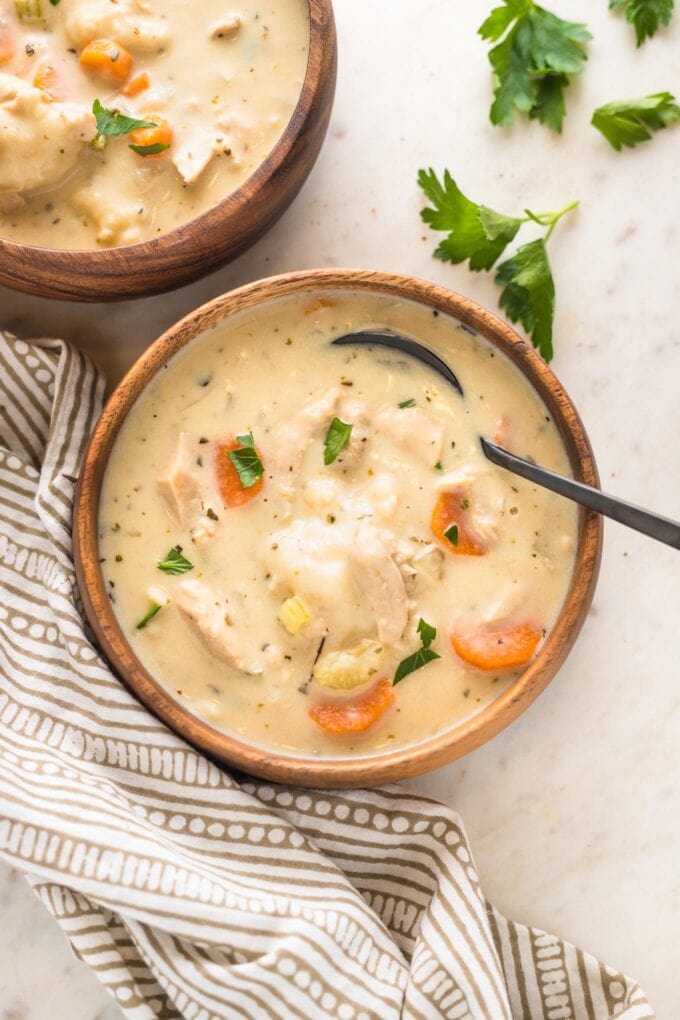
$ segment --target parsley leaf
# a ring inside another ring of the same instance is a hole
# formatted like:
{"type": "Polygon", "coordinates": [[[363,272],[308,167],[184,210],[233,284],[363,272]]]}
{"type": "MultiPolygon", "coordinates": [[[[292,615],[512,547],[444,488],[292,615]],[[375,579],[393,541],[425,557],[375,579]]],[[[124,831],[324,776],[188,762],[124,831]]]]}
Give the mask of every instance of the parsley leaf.
{"type": "Polygon", "coordinates": [[[432,169],[427,171],[420,169],[417,181],[436,206],[422,210],[420,217],[434,229],[448,230],[450,235],[435,249],[434,256],[457,264],[468,258],[471,269],[490,269],[524,223],[531,221],[548,229],[544,238],[521,246],[513,256],[497,268],[496,282],[504,286],[499,303],[513,322],[521,321],[531,335],[532,341],[548,361],[552,356],[552,330],[555,290],[545,245],[560,219],[579,204],[575,201],[555,212],[535,213],[526,208],[524,217],[509,217],[498,213],[488,207],[473,203],[464,196],[446,169],[441,184],[432,169]]]}
{"type": "Polygon", "coordinates": [[[253,435],[251,431],[249,434],[235,437],[241,445],[239,449],[228,452],[228,456],[237,471],[243,488],[250,488],[261,478],[264,472],[263,465],[255,448],[253,435]]]}
{"type": "MultiPolygon", "coordinates": [[[[162,153],[170,147],[170,143],[166,142],[160,142],[147,145],[130,144],[128,147],[141,156],[150,156],[162,153]]],[[[154,125],[145,125],[148,126],[156,126],[154,125]]]]}
{"type": "Polygon", "coordinates": [[[108,137],[120,136],[140,128],[146,128],[158,126],[152,122],[126,116],[115,110],[108,110],[101,103],[99,99],[95,99],[93,104],[92,111],[96,119],[96,126],[98,135],[108,137]]]}
{"type": "Polygon", "coordinates": [[[552,330],[554,311],[555,289],[544,240],[538,239],[521,246],[513,256],[499,266],[496,275],[496,282],[505,286],[498,302],[513,322],[521,321],[524,328],[530,335],[533,344],[548,362],[553,355],[552,330]]]}
{"type": "Polygon", "coordinates": [[[611,145],[619,152],[623,146],[632,148],[641,142],[651,140],[652,132],[665,128],[680,119],[680,108],[675,101],[675,97],[670,92],[662,92],[641,98],[611,102],[595,109],[591,124],[600,131],[611,145]]]}
{"type": "Polygon", "coordinates": [[[160,611],[163,607],[158,603],[154,602],[146,613],[136,625],[136,629],[139,630],[143,629],[160,611]]]}
{"type": "Polygon", "coordinates": [[[420,635],[423,647],[427,649],[436,637],[436,628],[427,623],[424,619],[420,618],[417,629],[417,633],[420,635]]]}
{"type": "Polygon", "coordinates": [[[471,269],[476,271],[491,268],[518,231],[523,220],[505,216],[485,206],[475,204],[463,195],[448,170],[444,171],[442,184],[431,167],[428,171],[421,169],[418,175],[418,183],[435,208],[427,207],[421,211],[421,219],[433,229],[449,231],[449,236],[442,241],[434,252],[436,258],[457,264],[469,259],[471,269]]]}
{"type": "Polygon", "coordinates": [[[418,625],[417,631],[421,638],[421,648],[411,655],[401,661],[396,671],[393,682],[394,686],[410,674],[428,663],[442,657],[429,647],[436,636],[437,630],[421,618],[418,625]]]}
{"type": "Polygon", "coordinates": [[[490,120],[497,125],[513,124],[517,111],[538,119],[556,132],[561,131],[565,111],[563,91],[570,83],[570,75],[580,74],[587,58],[583,44],[592,38],[585,25],[563,20],[530,0],[503,0],[504,5],[494,9],[478,30],[482,38],[497,43],[488,54],[495,78],[494,99],[490,112],[490,120]]]}
{"type": "Polygon", "coordinates": [[[180,575],[186,573],[194,568],[193,564],[184,557],[180,545],[170,549],[165,558],[156,564],[158,568],[165,573],[171,575],[180,575]]]}
{"type": "Polygon", "coordinates": [[[674,6],[674,0],[609,0],[609,7],[613,10],[620,8],[624,8],[627,21],[633,25],[635,29],[638,48],[648,38],[652,37],[656,33],[660,26],[668,26],[672,17],[674,6]]]}
{"type": "Polygon", "coordinates": [[[458,526],[454,524],[444,531],[444,536],[452,545],[457,547],[459,543],[459,531],[458,526]]]}
{"type": "Polygon", "coordinates": [[[327,466],[332,464],[350,439],[353,425],[344,423],[335,416],[329,426],[324,443],[324,464],[327,466]]]}

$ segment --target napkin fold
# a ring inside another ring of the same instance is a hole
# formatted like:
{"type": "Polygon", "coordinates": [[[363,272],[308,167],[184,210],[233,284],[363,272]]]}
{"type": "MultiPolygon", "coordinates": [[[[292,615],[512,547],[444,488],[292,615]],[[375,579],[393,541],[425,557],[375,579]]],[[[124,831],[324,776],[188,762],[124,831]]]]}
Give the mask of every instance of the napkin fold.
{"type": "Polygon", "coordinates": [[[0,857],[21,870],[64,931],[76,955],[92,967],[130,1020],[229,1020],[239,1018],[305,1018],[339,1020],[450,1018],[454,1020],[654,1020],[653,1012],[640,988],[622,974],[548,933],[508,921],[485,899],[460,818],[448,807],[395,786],[352,792],[312,791],[236,779],[203,757],[148,712],[109,671],[84,621],[71,558],[71,513],[79,461],[103,399],[103,380],[84,356],[59,340],[25,341],[0,333],[0,857]]]}

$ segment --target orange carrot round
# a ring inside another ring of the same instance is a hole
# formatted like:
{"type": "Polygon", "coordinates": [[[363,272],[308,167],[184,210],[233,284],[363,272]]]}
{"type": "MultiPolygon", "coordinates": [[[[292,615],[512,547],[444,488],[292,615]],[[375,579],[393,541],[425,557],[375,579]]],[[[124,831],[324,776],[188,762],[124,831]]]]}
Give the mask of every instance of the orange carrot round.
{"type": "Polygon", "coordinates": [[[128,97],[133,97],[144,91],[149,87],[150,81],[148,74],[145,72],[140,72],[132,77],[121,90],[122,94],[128,97]]]}
{"type": "Polygon", "coordinates": [[[534,625],[525,622],[516,625],[503,627],[495,626],[478,630],[455,632],[451,635],[451,641],[456,654],[467,663],[481,670],[492,671],[516,668],[527,664],[533,657],[542,636],[542,631],[534,625]]]}
{"type": "Polygon", "coordinates": [[[487,553],[486,547],[474,532],[469,523],[469,501],[461,488],[453,491],[440,494],[433,509],[431,520],[431,529],[436,538],[453,554],[478,556],[487,553]]]}
{"type": "Polygon", "coordinates": [[[33,82],[34,86],[43,91],[54,100],[64,100],[65,94],[63,83],[57,70],[48,60],[39,66],[34,77],[33,82]]]}
{"type": "Polygon", "coordinates": [[[129,52],[120,45],[109,39],[102,38],[93,40],[82,51],[79,58],[82,65],[95,71],[106,77],[124,81],[128,78],[132,67],[132,58],[129,52]]]}
{"type": "Polygon", "coordinates": [[[165,120],[155,115],[149,115],[146,119],[155,122],[155,126],[147,128],[139,128],[129,133],[130,143],[134,146],[146,149],[157,146],[163,146],[162,150],[157,152],[137,152],[146,158],[160,158],[172,143],[173,137],[173,131],[171,125],[165,120]]]}
{"type": "MultiPolygon", "coordinates": [[[[215,462],[218,490],[224,506],[230,508],[239,507],[249,502],[258,495],[262,488],[264,479],[262,477],[253,485],[247,488],[243,486],[238,473],[228,454],[241,448],[241,444],[232,436],[228,436],[227,439],[217,445],[215,462]]],[[[260,452],[256,451],[261,460],[260,452]]]]}
{"type": "Polygon", "coordinates": [[[364,732],[378,720],[393,702],[395,697],[392,682],[388,679],[381,679],[367,692],[361,696],[336,702],[318,702],[309,708],[309,717],[325,732],[335,736],[348,735],[364,732]]]}

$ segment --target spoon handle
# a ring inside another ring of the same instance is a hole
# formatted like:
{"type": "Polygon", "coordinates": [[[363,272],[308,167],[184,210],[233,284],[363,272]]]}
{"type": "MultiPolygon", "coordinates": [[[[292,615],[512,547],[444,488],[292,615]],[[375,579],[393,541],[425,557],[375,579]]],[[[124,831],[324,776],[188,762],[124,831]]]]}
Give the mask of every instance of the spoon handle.
{"type": "Polygon", "coordinates": [[[481,436],[482,450],[492,463],[572,500],[620,523],[680,550],[680,523],[650,512],[578,481],[562,476],[510,453],[481,436]]]}

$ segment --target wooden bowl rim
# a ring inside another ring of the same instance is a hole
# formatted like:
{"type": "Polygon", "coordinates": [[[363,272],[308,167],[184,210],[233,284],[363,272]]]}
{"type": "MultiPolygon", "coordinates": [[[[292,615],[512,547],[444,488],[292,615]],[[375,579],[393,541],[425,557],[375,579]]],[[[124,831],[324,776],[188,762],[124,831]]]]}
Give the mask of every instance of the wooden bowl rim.
{"type": "Polygon", "coordinates": [[[298,100],[282,133],[266,157],[238,187],[212,207],[169,231],[143,241],[103,249],[97,248],[62,249],[27,244],[0,237],[0,261],[25,255],[57,273],[68,262],[69,276],[82,272],[92,275],[93,268],[103,276],[115,266],[125,265],[127,272],[134,273],[135,267],[143,260],[146,268],[162,250],[171,248],[176,251],[191,243],[193,237],[216,230],[227,231],[231,223],[238,218],[242,210],[264,191],[286,163],[305,128],[307,121],[324,86],[323,74],[317,71],[325,64],[320,58],[326,41],[326,29],[334,24],[332,0],[306,0],[310,17],[309,47],[307,64],[298,100]]]}
{"type": "Polygon", "coordinates": [[[74,507],[74,551],[76,574],[85,610],[100,646],[114,669],[138,698],[182,737],[218,761],[261,778],[323,788],[377,785],[430,771],[464,755],[497,734],[525,710],[554,677],[578,635],[593,596],[601,555],[602,525],[599,515],[582,509],[573,576],[561,613],[537,656],[517,681],[485,708],[468,719],[413,746],[355,758],[313,759],[258,747],[217,730],[182,707],[142,665],[125,638],[108,599],[99,562],[97,526],[101,485],[109,454],[122,423],[144,387],[172,356],[202,333],[231,314],[273,299],[309,290],[372,291],[414,301],[447,314],[476,331],[509,356],[522,371],[547,406],[565,442],[575,476],[593,486],[600,483],[588,437],[576,409],[551,369],[509,325],[468,299],[435,283],[390,273],[347,269],[323,269],[282,274],[251,283],[221,295],[196,309],[167,330],[139,358],[113,392],[93,432],[84,456],[74,507]]]}

